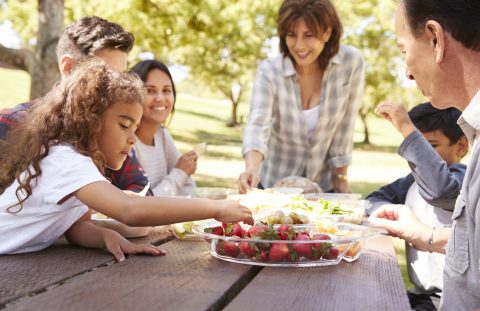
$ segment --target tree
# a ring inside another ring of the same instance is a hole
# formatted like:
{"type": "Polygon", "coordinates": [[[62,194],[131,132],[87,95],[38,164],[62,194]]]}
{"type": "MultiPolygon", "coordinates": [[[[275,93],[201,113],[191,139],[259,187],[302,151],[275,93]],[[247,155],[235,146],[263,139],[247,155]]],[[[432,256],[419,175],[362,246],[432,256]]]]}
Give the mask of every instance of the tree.
{"type": "Polygon", "coordinates": [[[367,121],[367,117],[371,115],[378,104],[387,99],[395,99],[408,98],[407,105],[421,101],[418,91],[413,93],[406,87],[403,78],[404,70],[400,69],[404,67],[400,52],[396,45],[396,40],[393,21],[396,5],[393,1],[377,0],[351,1],[341,0],[337,4],[345,30],[344,42],[355,46],[361,50],[366,62],[366,87],[363,102],[359,112],[359,116],[362,122],[364,131],[364,144],[370,144],[370,135],[367,121]]]}
{"type": "Polygon", "coordinates": [[[275,18],[278,1],[273,0],[269,1],[245,0],[240,1],[222,0],[206,0],[200,1],[190,0],[186,27],[182,41],[182,47],[179,51],[181,56],[179,61],[189,67],[192,75],[208,85],[214,90],[218,90],[232,102],[231,118],[228,125],[233,126],[238,125],[237,114],[238,106],[247,87],[254,77],[254,73],[259,61],[265,58],[268,47],[268,39],[275,35],[275,18]]]}
{"type": "Polygon", "coordinates": [[[396,47],[395,36],[392,23],[395,7],[395,3],[378,0],[366,0],[361,2],[349,1],[342,1],[337,6],[339,10],[345,30],[345,37],[344,42],[352,45],[360,49],[365,59],[366,67],[366,85],[365,94],[362,105],[359,112],[360,119],[362,120],[364,131],[364,139],[363,143],[370,144],[370,138],[367,120],[367,116],[373,112],[377,104],[384,100],[388,97],[401,92],[401,87],[398,81],[398,66],[400,62],[398,48],[396,47]]]}
{"type": "MultiPolygon", "coordinates": [[[[37,35],[33,45],[27,45],[23,48],[19,49],[8,48],[0,44],[0,60],[17,68],[25,71],[29,73],[31,77],[31,81],[30,97],[34,98],[42,96],[49,91],[54,84],[59,80],[59,74],[56,56],[56,45],[63,29],[63,22],[64,0],[38,0],[38,9],[36,13],[31,8],[26,10],[36,17],[35,19],[30,18],[25,20],[37,20],[37,35]]],[[[16,25],[15,20],[19,18],[23,20],[22,15],[16,15],[16,13],[23,12],[24,8],[25,2],[9,2],[7,9],[6,16],[12,19],[16,25]]],[[[24,32],[27,33],[31,31],[31,23],[24,23],[24,32]]]]}

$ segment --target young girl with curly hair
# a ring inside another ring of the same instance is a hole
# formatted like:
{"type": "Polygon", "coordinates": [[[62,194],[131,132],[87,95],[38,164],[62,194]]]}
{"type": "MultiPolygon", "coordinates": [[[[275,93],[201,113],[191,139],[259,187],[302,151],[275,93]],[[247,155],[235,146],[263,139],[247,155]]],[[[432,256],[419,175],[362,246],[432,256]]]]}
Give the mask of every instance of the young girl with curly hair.
{"type": "Polygon", "coordinates": [[[64,234],[70,243],[86,247],[99,248],[106,247],[119,262],[125,259],[124,254],[141,253],[160,255],[165,253],[151,245],[135,245],[112,230],[99,227],[88,221],[88,207],[130,226],[154,226],[186,221],[214,218],[223,222],[242,221],[253,224],[253,219],[248,209],[232,201],[217,201],[201,199],[159,198],[128,195],[110,184],[103,175],[105,168],[119,169],[135,143],[135,133],[142,115],[142,103],[144,92],[142,81],[132,74],[117,72],[96,61],[87,63],[66,79],[33,108],[29,120],[10,137],[16,141],[0,157],[0,234],[0,254],[10,254],[37,251],[47,247],[64,234]]]}

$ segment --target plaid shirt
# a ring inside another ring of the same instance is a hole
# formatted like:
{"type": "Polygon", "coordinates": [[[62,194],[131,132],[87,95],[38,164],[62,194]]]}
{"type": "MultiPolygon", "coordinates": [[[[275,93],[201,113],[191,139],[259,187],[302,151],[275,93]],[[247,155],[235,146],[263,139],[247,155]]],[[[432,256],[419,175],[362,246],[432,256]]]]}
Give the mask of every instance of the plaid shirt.
{"type": "MultiPolygon", "coordinates": [[[[117,171],[106,169],[106,177],[110,179],[113,185],[122,190],[129,190],[135,192],[140,192],[148,184],[148,180],[141,165],[139,163],[133,151],[132,153],[125,161],[121,169],[117,171]]],[[[25,119],[28,115],[30,107],[36,103],[35,99],[34,101],[20,104],[13,108],[7,108],[0,111],[0,140],[5,140],[9,129],[25,119]]],[[[149,189],[148,195],[152,195],[152,193],[149,189]]]]}
{"type": "Polygon", "coordinates": [[[319,106],[319,121],[310,140],[307,136],[307,126],[304,118],[298,79],[293,63],[288,57],[279,56],[263,61],[258,68],[251,99],[249,119],[245,129],[242,151],[243,155],[252,150],[260,151],[264,157],[260,173],[261,182],[264,187],[270,187],[279,179],[289,176],[301,176],[305,173],[308,178],[318,183],[325,192],[333,188],[330,169],[350,165],[353,142],[354,126],[364,89],[364,63],[360,52],[353,47],[341,46],[339,53],[333,57],[324,74],[321,89],[321,96],[319,106]]]}

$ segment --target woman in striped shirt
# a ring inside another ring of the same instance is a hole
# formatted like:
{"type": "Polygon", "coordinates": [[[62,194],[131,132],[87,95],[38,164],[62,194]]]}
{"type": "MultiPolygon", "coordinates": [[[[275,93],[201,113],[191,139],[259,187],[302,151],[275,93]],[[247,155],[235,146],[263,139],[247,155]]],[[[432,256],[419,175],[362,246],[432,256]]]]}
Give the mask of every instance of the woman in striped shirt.
{"type": "Polygon", "coordinates": [[[239,176],[239,189],[242,194],[252,187],[272,187],[276,181],[288,176],[304,176],[316,182],[325,191],[350,192],[347,177],[347,169],[351,162],[354,126],[364,89],[364,64],[362,56],[358,50],[350,46],[340,45],[342,26],[332,3],[328,0],[285,0],[280,8],[277,23],[281,55],[263,61],[259,66],[252,94],[249,118],[245,131],[242,152],[246,162],[246,170],[239,176]]]}

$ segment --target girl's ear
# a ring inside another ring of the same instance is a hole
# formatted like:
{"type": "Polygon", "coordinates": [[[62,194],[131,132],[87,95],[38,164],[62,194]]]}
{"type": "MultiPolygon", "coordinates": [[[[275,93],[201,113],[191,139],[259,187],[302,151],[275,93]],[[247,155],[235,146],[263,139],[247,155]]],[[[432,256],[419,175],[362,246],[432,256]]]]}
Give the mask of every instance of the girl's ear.
{"type": "Polygon", "coordinates": [[[75,63],[75,62],[72,56],[68,54],[65,54],[64,56],[63,54],[59,60],[59,65],[60,73],[62,77],[63,78],[68,77],[66,76],[70,75],[73,70],[75,63]]]}
{"type": "Polygon", "coordinates": [[[463,136],[457,141],[456,145],[457,149],[456,151],[456,155],[461,158],[460,159],[464,157],[467,154],[468,150],[468,146],[469,146],[467,138],[464,136],[463,136]]]}

